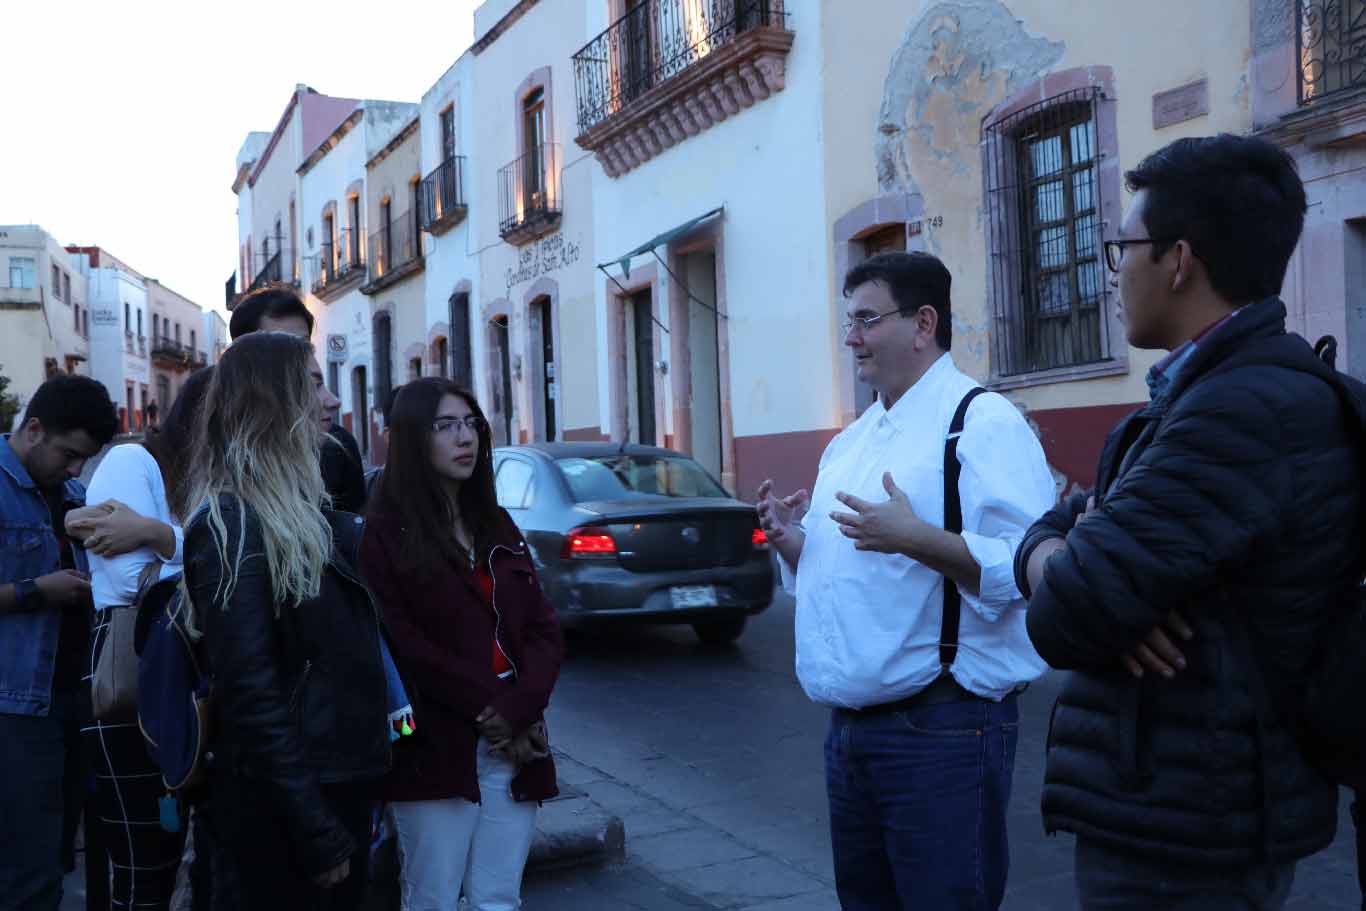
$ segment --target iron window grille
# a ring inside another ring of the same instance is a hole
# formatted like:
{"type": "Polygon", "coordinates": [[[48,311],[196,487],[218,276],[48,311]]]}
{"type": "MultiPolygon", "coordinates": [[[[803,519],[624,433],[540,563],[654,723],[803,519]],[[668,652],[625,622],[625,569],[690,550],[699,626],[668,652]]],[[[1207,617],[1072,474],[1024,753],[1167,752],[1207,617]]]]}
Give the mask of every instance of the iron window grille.
{"type": "Polygon", "coordinates": [[[1329,95],[1366,87],[1366,0],[1296,0],[1298,58],[1300,62],[1299,75],[1299,102],[1304,104],[1329,95]]]}
{"type": "Polygon", "coordinates": [[[1102,259],[1101,193],[1097,131],[1100,88],[1087,88],[1069,92],[1021,110],[983,129],[983,144],[994,374],[1005,377],[1110,360],[1106,283],[1102,259]]]}

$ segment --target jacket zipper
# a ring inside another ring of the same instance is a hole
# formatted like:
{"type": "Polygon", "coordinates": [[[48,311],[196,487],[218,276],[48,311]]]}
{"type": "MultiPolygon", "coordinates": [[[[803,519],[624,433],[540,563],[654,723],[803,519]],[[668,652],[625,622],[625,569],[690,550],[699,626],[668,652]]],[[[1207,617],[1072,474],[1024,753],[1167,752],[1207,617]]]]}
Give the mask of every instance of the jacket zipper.
{"type": "Polygon", "coordinates": [[[303,688],[306,683],[311,671],[313,664],[311,659],[307,659],[298,681],[295,686],[290,701],[289,706],[290,716],[294,715],[300,701],[303,688]]]}
{"type": "Polygon", "coordinates": [[[488,571],[491,582],[491,605],[495,615],[495,629],[494,633],[495,645],[502,654],[512,668],[514,677],[519,677],[520,673],[515,662],[507,652],[500,641],[501,623],[501,614],[497,607],[496,600],[497,581],[493,569],[493,555],[500,550],[504,550],[514,555],[520,555],[521,551],[516,551],[503,545],[496,545],[490,551],[488,559],[488,571]]]}

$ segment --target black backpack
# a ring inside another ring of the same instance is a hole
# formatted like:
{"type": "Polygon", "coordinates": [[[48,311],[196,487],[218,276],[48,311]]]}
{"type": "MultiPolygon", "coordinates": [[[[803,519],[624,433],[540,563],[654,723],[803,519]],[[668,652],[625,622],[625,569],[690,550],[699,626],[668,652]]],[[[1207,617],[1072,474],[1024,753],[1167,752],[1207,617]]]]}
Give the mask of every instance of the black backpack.
{"type": "MultiPolygon", "coordinates": [[[[1298,706],[1299,743],[1307,759],[1331,780],[1354,791],[1356,797],[1350,809],[1355,829],[1359,881],[1363,894],[1362,911],[1366,911],[1366,844],[1362,838],[1363,796],[1366,792],[1366,713],[1362,709],[1361,700],[1366,691],[1366,584],[1359,588],[1321,634],[1313,671],[1298,706]]],[[[1325,336],[1316,343],[1313,350],[1332,371],[1325,377],[1336,390],[1351,423],[1363,469],[1362,477],[1366,479],[1366,384],[1335,369],[1337,344],[1333,336],[1325,336]]]]}
{"type": "MultiPolygon", "coordinates": [[[[1309,676],[1301,693],[1275,699],[1262,677],[1257,652],[1243,624],[1230,624],[1233,641],[1250,673],[1249,683],[1258,702],[1268,710],[1277,710],[1294,724],[1298,745],[1307,761],[1329,780],[1355,792],[1351,812],[1355,830],[1359,885],[1363,896],[1362,910],[1366,911],[1366,843],[1362,838],[1362,818],[1366,811],[1366,713],[1361,710],[1362,695],[1366,693],[1366,541],[1362,542],[1358,563],[1359,587],[1346,595],[1339,611],[1320,632],[1309,676]]],[[[1337,393],[1357,448],[1360,476],[1366,480],[1366,384],[1336,369],[1337,342],[1332,336],[1323,336],[1313,347],[1319,361],[1309,361],[1305,369],[1330,385],[1337,393]]],[[[1231,367],[1260,362],[1255,350],[1210,371],[1206,378],[1231,367]]],[[[1272,357],[1266,363],[1279,363],[1272,357]]]]}

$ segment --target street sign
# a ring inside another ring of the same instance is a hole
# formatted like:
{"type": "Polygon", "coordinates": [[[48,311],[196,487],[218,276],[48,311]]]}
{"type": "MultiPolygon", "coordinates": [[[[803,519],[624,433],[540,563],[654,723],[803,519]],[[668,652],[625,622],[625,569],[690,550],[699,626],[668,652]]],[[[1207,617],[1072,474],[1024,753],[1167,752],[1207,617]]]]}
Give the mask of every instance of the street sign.
{"type": "Polygon", "coordinates": [[[327,362],[332,363],[345,363],[348,357],[348,337],[343,334],[327,335],[327,362]]]}

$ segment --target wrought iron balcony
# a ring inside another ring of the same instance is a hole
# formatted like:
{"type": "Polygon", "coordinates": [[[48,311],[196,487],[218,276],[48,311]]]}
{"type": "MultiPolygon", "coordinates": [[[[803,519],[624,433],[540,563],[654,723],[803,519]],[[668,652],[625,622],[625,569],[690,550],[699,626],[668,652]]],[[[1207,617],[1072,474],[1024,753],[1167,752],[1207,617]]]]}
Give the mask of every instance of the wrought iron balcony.
{"type": "Polygon", "coordinates": [[[195,352],[190,348],[185,346],[168,336],[153,339],[151,355],[154,362],[161,366],[179,370],[188,369],[195,361],[195,352]]]}
{"type": "Polygon", "coordinates": [[[543,144],[499,170],[499,195],[500,235],[509,243],[521,245],[555,229],[561,220],[561,205],[559,193],[560,173],[560,157],[559,144],[543,144]]]}
{"type": "Polygon", "coordinates": [[[267,262],[260,272],[255,277],[248,288],[247,293],[254,291],[268,284],[282,281],[282,255],[278,250],[267,262]]]}
{"type": "Polygon", "coordinates": [[[1299,99],[1301,104],[1317,101],[1325,97],[1366,87],[1366,0],[1297,0],[1298,47],[1300,64],[1299,83],[1299,99]]]}
{"type": "Polygon", "coordinates": [[[417,227],[414,213],[406,212],[390,216],[390,223],[370,235],[369,262],[370,273],[368,282],[360,288],[363,294],[373,294],[400,281],[421,270],[423,263],[420,232],[417,227]]]}
{"type": "Polygon", "coordinates": [[[312,283],[313,294],[326,298],[342,292],[364,277],[364,261],[359,233],[349,228],[338,230],[336,242],[326,240],[322,243],[316,275],[312,283]]]}
{"type": "Polygon", "coordinates": [[[785,83],[785,59],[795,37],[788,29],[784,0],[645,0],[573,56],[580,146],[595,152],[610,177],[619,176],[670,147],[782,89],[785,83]]]}
{"type": "Polygon", "coordinates": [[[423,179],[419,188],[419,203],[421,228],[438,236],[463,221],[467,213],[467,206],[463,190],[464,156],[453,156],[445,161],[423,179]]]}

